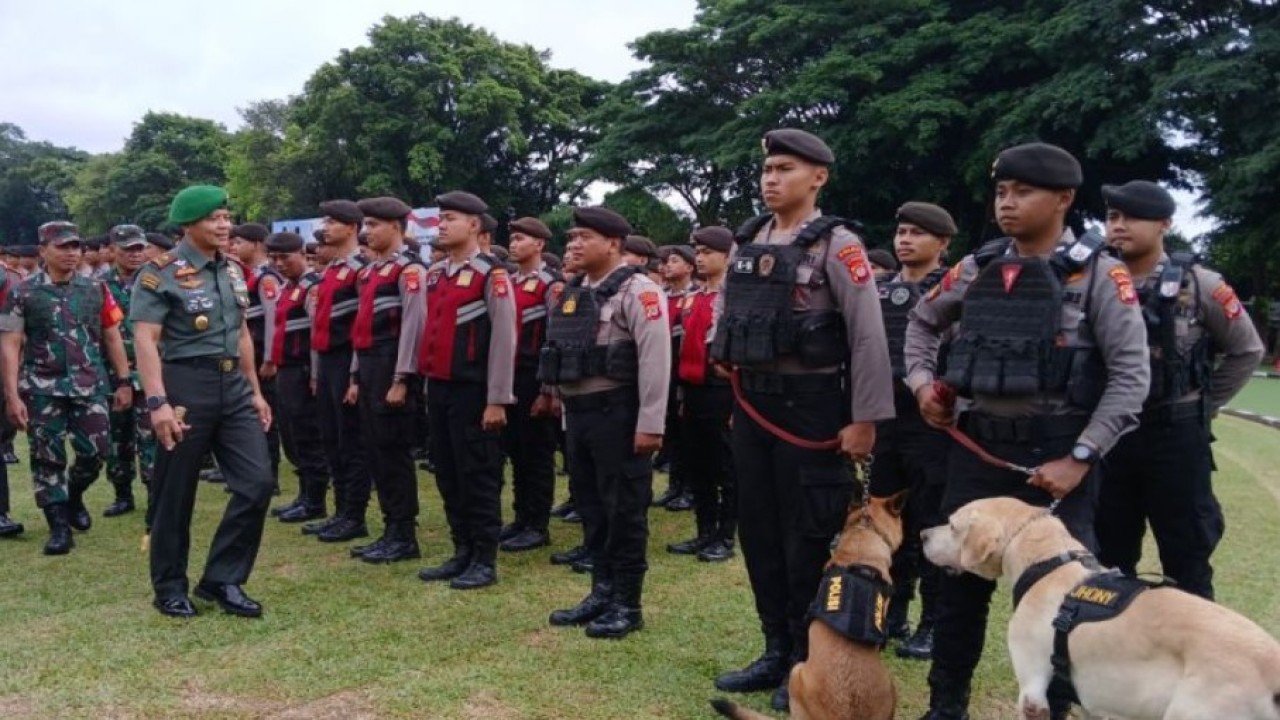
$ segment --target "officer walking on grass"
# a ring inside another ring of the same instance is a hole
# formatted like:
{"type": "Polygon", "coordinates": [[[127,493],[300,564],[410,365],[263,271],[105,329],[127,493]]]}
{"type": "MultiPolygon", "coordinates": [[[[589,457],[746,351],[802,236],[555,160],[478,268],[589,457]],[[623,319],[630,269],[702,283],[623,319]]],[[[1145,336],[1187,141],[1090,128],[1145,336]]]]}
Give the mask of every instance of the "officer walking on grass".
{"type": "Polygon", "coordinates": [[[249,617],[261,616],[263,607],[242,591],[256,560],[273,486],[265,430],[272,422],[270,407],[258,388],[252,341],[244,317],[250,303],[247,284],[240,268],[218,249],[227,242],[231,226],[226,191],[214,186],[191,186],[178,193],[170,206],[169,221],[183,229],[184,236],[175,249],[144,265],[135,284],[131,315],[134,325],[137,362],[159,448],[152,488],[153,516],[149,562],[156,607],[163,615],[186,618],[197,613],[187,595],[191,516],[201,460],[211,450],[223,472],[229,495],[227,508],[215,532],[202,577],[195,590],[197,597],[215,602],[228,613],[249,617]]]}
{"type": "MultiPolygon", "coordinates": [[[[1056,514],[1085,546],[1096,550],[1094,511],[1098,490],[1095,465],[1137,422],[1149,379],[1146,338],[1137,293],[1125,265],[1102,253],[1104,241],[1094,233],[1077,239],[1064,222],[1083,177],[1078,161],[1061,147],[1034,142],[1003,150],[993,166],[995,217],[1006,238],[989,243],[957,264],[910,313],[904,352],[908,385],[916,395],[924,420],[940,429],[954,424],[954,409],[933,383],[940,378],[974,404],[958,426],[988,452],[1002,460],[1035,469],[1034,475],[998,468],[959,448],[950,453],[941,516],[945,517],[971,500],[1008,495],[1041,506],[1060,498],[1056,514]],[[939,378],[939,349],[954,324],[960,325],[946,358],[944,375],[939,378]]],[[[927,720],[967,719],[971,678],[982,653],[990,602],[997,583],[969,574],[942,577],[930,680],[931,698],[927,720]]],[[[1065,717],[1068,705],[1064,697],[1050,697],[1053,718],[1065,717]]]]}
{"type": "Polygon", "coordinates": [[[1101,562],[1135,575],[1147,523],[1151,524],[1164,572],[1182,589],[1210,600],[1214,598],[1210,558],[1225,529],[1221,508],[1213,494],[1210,418],[1246,384],[1265,352],[1262,342],[1235,292],[1220,275],[1198,265],[1188,253],[1167,253],[1163,241],[1177,205],[1168,192],[1153,182],[1135,181],[1119,186],[1104,186],[1108,242],[1119,252],[1133,278],[1146,325],[1151,365],[1151,384],[1137,430],[1121,439],[1102,462],[1103,475],[1097,525],[1101,562]]]}

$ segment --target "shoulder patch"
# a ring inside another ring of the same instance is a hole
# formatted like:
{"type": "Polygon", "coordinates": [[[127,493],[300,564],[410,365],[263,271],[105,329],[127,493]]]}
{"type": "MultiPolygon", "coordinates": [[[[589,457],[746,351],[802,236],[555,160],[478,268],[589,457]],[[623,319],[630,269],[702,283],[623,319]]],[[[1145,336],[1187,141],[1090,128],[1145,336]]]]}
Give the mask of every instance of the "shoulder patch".
{"type": "Polygon", "coordinates": [[[489,276],[492,290],[494,295],[498,297],[504,297],[509,293],[510,285],[508,276],[506,270],[501,267],[494,267],[489,271],[489,276]]]}
{"type": "Polygon", "coordinates": [[[260,283],[264,297],[268,300],[275,300],[279,292],[279,284],[274,275],[264,275],[260,283]]]}
{"type": "Polygon", "coordinates": [[[963,271],[963,261],[951,268],[944,277],[940,284],[936,285],[929,293],[929,299],[931,300],[943,291],[950,291],[956,282],[960,281],[963,271]]]}
{"type": "Polygon", "coordinates": [[[1233,288],[1228,283],[1224,283],[1215,288],[1211,295],[1214,300],[1222,307],[1226,316],[1229,321],[1233,321],[1243,313],[1243,306],[1233,288]]]}
{"type": "Polygon", "coordinates": [[[854,283],[860,285],[868,283],[873,276],[864,249],[860,243],[855,243],[842,248],[837,254],[837,259],[843,263],[848,271],[851,279],[854,283]]]}
{"type": "Polygon", "coordinates": [[[422,285],[420,272],[416,266],[409,266],[404,269],[401,276],[404,280],[406,291],[411,294],[415,294],[420,290],[422,285]]]}
{"type": "Polygon", "coordinates": [[[1138,303],[1138,296],[1128,269],[1123,265],[1118,265],[1108,270],[1108,275],[1116,286],[1119,299],[1122,303],[1132,305],[1138,303]]]}
{"type": "Polygon", "coordinates": [[[157,275],[149,272],[145,272],[140,275],[138,282],[146,289],[154,291],[159,287],[161,280],[157,275]]]}
{"type": "Polygon", "coordinates": [[[644,309],[647,320],[655,320],[661,318],[661,294],[656,291],[647,290],[639,293],[636,298],[641,302],[644,309]]]}

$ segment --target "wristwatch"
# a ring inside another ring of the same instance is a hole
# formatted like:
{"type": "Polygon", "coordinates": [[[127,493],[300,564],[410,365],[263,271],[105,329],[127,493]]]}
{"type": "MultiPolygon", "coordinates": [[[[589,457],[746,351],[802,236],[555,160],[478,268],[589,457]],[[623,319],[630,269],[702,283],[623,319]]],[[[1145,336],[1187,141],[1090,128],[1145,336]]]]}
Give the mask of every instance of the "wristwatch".
{"type": "Polygon", "coordinates": [[[127,376],[125,377],[113,377],[112,384],[113,389],[117,389],[131,385],[131,378],[127,376]]]}
{"type": "Polygon", "coordinates": [[[1075,461],[1086,464],[1091,465],[1095,464],[1100,458],[1099,453],[1093,448],[1087,445],[1081,443],[1075,445],[1071,452],[1071,456],[1075,461]]]}
{"type": "Polygon", "coordinates": [[[155,411],[168,404],[168,400],[166,396],[160,395],[158,396],[148,396],[146,399],[146,406],[149,411],[155,411]]]}

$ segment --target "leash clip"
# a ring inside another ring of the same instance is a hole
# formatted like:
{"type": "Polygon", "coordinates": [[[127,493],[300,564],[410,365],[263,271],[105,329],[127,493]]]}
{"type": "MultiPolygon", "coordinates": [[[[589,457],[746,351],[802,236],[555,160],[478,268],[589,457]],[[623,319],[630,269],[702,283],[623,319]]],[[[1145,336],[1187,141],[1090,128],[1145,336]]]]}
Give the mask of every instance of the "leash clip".
{"type": "Polygon", "coordinates": [[[1062,502],[1062,498],[1057,498],[1052,501],[1048,507],[1047,512],[1050,515],[1056,515],[1057,510],[1062,502]]]}

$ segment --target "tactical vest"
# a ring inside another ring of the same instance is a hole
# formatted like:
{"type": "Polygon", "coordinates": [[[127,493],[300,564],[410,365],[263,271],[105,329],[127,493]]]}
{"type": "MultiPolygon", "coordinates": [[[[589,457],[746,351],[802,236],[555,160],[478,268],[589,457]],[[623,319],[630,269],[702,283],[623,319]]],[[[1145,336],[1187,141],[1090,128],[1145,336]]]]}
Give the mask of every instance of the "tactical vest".
{"type": "Polygon", "coordinates": [[[308,272],[295,282],[289,282],[283,288],[276,306],[275,326],[271,349],[271,359],[277,366],[284,367],[309,365],[311,346],[311,321],[306,310],[307,294],[321,281],[318,273],[308,272]]]}
{"type": "Polygon", "coordinates": [[[885,620],[893,588],[873,569],[862,565],[849,566],[832,566],[826,570],[809,610],[809,620],[822,622],[839,634],[851,641],[881,648],[887,643],[885,620]]]}
{"type": "Polygon", "coordinates": [[[611,297],[615,296],[626,281],[643,272],[643,267],[623,266],[613,271],[600,285],[593,288],[584,285],[585,276],[577,276],[566,287],[548,320],[546,344],[542,347],[537,377],[540,382],[551,384],[573,382],[592,377],[606,377],[622,382],[635,382],[638,377],[638,348],[633,340],[602,346],[596,344],[601,310],[611,297]]]}
{"type": "Polygon", "coordinates": [[[321,352],[339,351],[350,345],[351,339],[351,329],[359,303],[357,283],[358,272],[367,263],[357,256],[333,262],[326,268],[319,284],[312,335],[312,349],[321,352]]]}
{"type": "Polygon", "coordinates": [[[703,291],[693,295],[690,303],[683,311],[682,322],[686,335],[680,349],[677,373],[679,380],[693,385],[722,384],[728,383],[710,369],[710,356],[707,335],[713,323],[714,305],[718,292],[709,292],[703,291]]]}
{"type": "Polygon", "coordinates": [[[1138,291],[1147,332],[1151,364],[1151,383],[1146,403],[1149,408],[1164,401],[1175,401],[1191,392],[1207,390],[1211,369],[1211,340],[1206,332],[1195,344],[1183,351],[1179,349],[1177,320],[1181,315],[1193,319],[1199,316],[1199,287],[1193,268],[1194,260],[1189,254],[1177,253],[1156,266],[1149,278],[1138,291]],[[1179,301],[1182,292],[1189,292],[1191,301],[1187,308],[1179,301]]]}
{"type": "Polygon", "coordinates": [[[27,282],[23,311],[26,340],[23,350],[24,386],[28,377],[34,389],[39,389],[43,379],[52,382],[68,377],[76,388],[98,387],[106,376],[102,353],[102,314],[104,307],[103,288],[94,280],[76,274],[64,285],[55,285],[45,275],[34,275],[27,282]],[[68,362],[78,357],[82,362],[68,362]]]}
{"type": "Polygon", "coordinates": [[[947,268],[942,267],[930,272],[920,283],[892,280],[877,284],[892,369],[895,378],[900,379],[906,377],[905,356],[905,337],[910,313],[924,294],[938,284],[947,272],[947,268]]]}
{"type": "Polygon", "coordinates": [[[811,247],[838,227],[853,227],[850,222],[835,216],[820,216],[804,227],[790,245],[757,244],[752,241],[773,216],[763,215],[749,221],[737,232],[738,250],[730,266],[724,289],[724,308],[711,349],[714,358],[736,365],[756,365],[771,362],[784,356],[795,355],[807,366],[822,367],[843,363],[847,358],[848,350],[844,324],[837,310],[797,312],[793,308],[793,294],[797,284],[797,273],[811,247]]]}
{"type": "Polygon", "coordinates": [[[370,350],[378,346],[398,345],[400,335],[402,300],[399,285],[399,279],[405,268],[419,261],[401,252],[389,261],[367,266],[359,272],[357,282],[359,298],[356,316],[351,329],[352,347],[358,351],[370,350]]]}
{"type": "Polygon", "coordinates": [[[1007,238],[986,244],[973,255],[980,272],[969,286],[962,301],[959,333],[950,347],[944,379],[966,398],[977,394],[1011,397],[1064,392],[1072,404],[1083,409],[1093,409],[1101,398],[1106,379],[1105,366],[1096,348],[1067,345],[1061,330],[1063,304],[1081,305],[1087,323],[1087,293],[1066,293],[1064,279],[1089,267],[1095,268],[1090,277],[1091,285],[1096,279],[1096,260],[1106,241],[1090,232],[1071,244],[1060,245],[1049,258],[1021,257],[1007,253],[1013,241],[1007,238]]]}
{"type": "Polygon", "coordinates": [[[429,271],[427,281],[427,318],[422,342],[419,351],[419,372],[431,380],[481,382],[487,382],[487,360],[492,331],[492,324],[485,296],[485,288],[495,270],[501,270],[497,258],[478,253],[451,277],[445,272],[447,261],[438,263],[429,271]]]}
{"type": "Polygon", "coordinates": [[[542,345],[546,335],[547,311],[546,296],[552,284],[564,281],[561,276],[544,267],[522,281],[514,288],[516,307],[520,324],[516,361],[518,367],[536,370],[542,345]]]}

